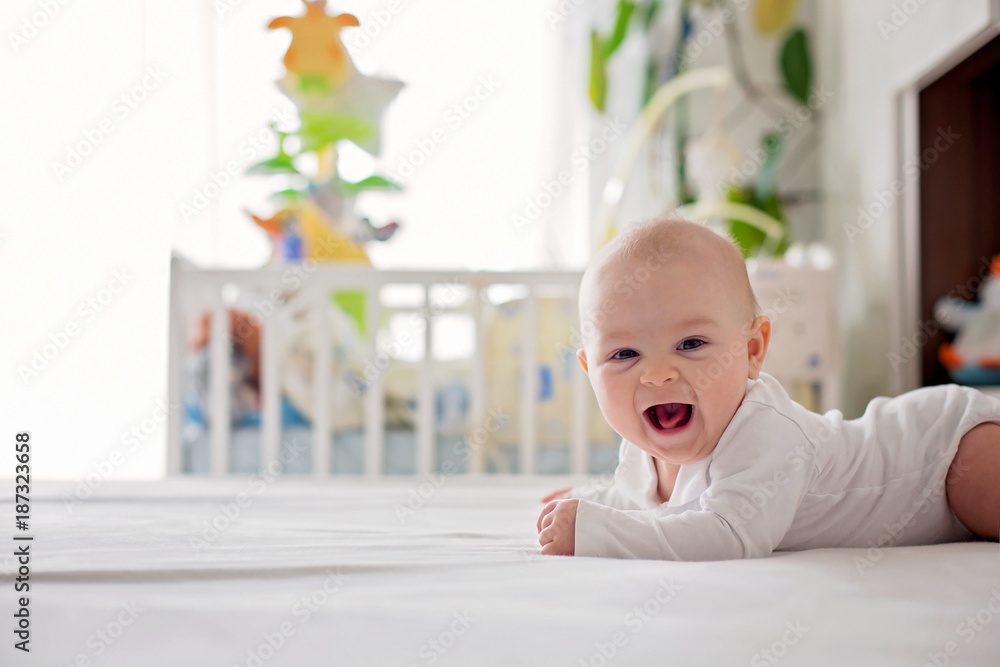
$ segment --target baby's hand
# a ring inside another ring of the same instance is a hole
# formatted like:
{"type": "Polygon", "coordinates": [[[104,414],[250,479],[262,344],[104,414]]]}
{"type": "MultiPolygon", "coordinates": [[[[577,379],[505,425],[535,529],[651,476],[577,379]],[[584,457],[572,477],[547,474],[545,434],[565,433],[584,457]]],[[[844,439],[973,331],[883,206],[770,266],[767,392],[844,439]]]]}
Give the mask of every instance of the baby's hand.
{"type": "Polygon", "coordinates": [[[565,488],[554,491],[541,499],[541,502],[546,503],[556,499],[569,498],[569,493],[573,487],[565,487],[565,488]]]}
{"type": "Polygon", "coordinates": [[[574,555],[575,545],[575,525],[579,502],[578,498],[553,500],[544,507],[538,519],[539,543],[542,547],[541,551],[542,555],[574,555]]]}

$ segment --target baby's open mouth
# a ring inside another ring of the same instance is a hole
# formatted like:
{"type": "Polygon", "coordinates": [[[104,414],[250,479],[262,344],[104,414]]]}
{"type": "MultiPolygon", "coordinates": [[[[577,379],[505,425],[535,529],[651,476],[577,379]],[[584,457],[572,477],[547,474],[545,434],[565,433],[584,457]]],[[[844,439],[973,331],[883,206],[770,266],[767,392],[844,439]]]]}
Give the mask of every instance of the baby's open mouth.
{"type": "Polygon", "coordinates": [[[659,430],[666,430],[678,428],[685,426],[690,420],[693,414],[693,405],[681,403],[668,403],[650,406],[645,412],[647,418],[653,426],[659,430]]]}

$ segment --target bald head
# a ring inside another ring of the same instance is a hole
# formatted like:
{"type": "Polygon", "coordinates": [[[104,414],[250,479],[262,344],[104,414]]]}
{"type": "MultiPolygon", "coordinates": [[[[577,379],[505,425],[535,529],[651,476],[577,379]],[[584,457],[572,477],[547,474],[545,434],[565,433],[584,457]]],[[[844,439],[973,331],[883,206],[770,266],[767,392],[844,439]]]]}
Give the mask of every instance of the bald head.
{"type": "MultiPolygon", "coordinates": [[[[735,243],[704,226],[678,218],[664,216],[640,223],[614,238],[597,252],[585,271],[580,288],[580,312],[582,329],[586,332],[585,321],[593,318],[593,312],[600,307],[597,286],[611,284],[620,285],[623,281],[641,283],[644,271],[649,278],[649,273],[667,264],[684,260],[704,273],[705,279],[722,283],[727,293],[733,295],[733,307],[740,310],[739,317],[748,322],[759,314],[759,307],[750,284],[743,255],[735,243]]],[[[622,289],[616,287],[615,292],[622,293],[622,289]]]]}

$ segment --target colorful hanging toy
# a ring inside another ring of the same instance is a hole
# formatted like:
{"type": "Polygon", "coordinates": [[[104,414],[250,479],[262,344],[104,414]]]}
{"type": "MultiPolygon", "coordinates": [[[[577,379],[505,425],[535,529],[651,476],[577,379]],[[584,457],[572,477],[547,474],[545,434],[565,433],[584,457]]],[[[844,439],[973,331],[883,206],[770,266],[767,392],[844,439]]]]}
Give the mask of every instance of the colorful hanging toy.
{"type": "Polygon", "coordinates": [[[341,40],[341,28],[360,25],[356,17],[349,14],[330,15],[326,13],[326,0],[304,0],[306,14],[296,17],[286,16],[275,18],[269,25],[270,29],[288,28],[293,38],[284,57],[285,76],[276,84],[299,108],[300,128],[294,132],[283,132],[272,126],[278,138],[278,150],[275,156],[252,166],[249,172],[275,174],[292,174],[302,180],[302,186],[281,191],[274,195],[281,205],[278,211],[266,218],[246,210],[247,215],[267,234],[273,245],[273,259],[292,261],[306,259],[328,262],[358,262],[370,264],[364,245],[368,241],[387,241],[400,226],[396,221],[375,227],[368,218],[358,218],[353,212],[356,194],[369,189],[400,189],[397,184],[377,174],[356,182],[345,181],[337,172],[337,141],[348,140],[375,156],[379,151],[380,141],[379,124],[383,112],[404,85],[398,81],[364,76],[356,69],[341,40]],[[317,166],[314,173],[308,175],[299,169],[297,157],[313,153],[317,166]],[[298,152],[290,153],[288,147],[295,144],[298,152]]]}

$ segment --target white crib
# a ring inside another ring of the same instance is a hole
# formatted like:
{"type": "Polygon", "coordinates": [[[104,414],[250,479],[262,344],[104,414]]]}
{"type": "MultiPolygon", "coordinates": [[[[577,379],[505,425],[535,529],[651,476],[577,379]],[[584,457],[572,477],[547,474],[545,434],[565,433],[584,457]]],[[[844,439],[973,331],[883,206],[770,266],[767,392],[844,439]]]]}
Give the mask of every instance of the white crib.
{"type": "MultiPolygon", "coordinates": [[[[203,312],[211,312],[208,348],[208,415],[230,415],[230,365],[232,349],[228,311],[239,303],[253,303],[260,329],[259,469],[278,470],[282,429],[281,344],[278,324],[291,310],[310,312],[316,369],[330,369],[332,332],[330,292],[338,290],[360,290],[366,297],[363,317],[367,334],[360,347],[368,368],[377,369],[386,343],[383,310],[407,311],[421,323],[417,335],[423,351],[417,364],[413,471],[420,476],[437,473],[433,380],[436,361],[431,342],[437,317],[458,311],[472,317],[474,342],[469,365],[469,402],[464,437],[468,457],[465,472],[486,473],[485,458],[496,455],[496,444],[483,428],[496,408],[514,413],[517,473],[538,473],[539,438],[539,337],[540,303],[565,302],[569,322],[576,322],[576,299],[581,272],[384,271],[362,266],[325,265],[277,266],[254,270],[204,270],[175,255],[171,264],[169,400],[172,407],[182,405],[183,372],[192,320],[203,312]],[[505,302],[498,289],[516,295],[521,328],[518,359],[506,363],[531,371],[517,373],[516,405],[488,406],[487,396],[499,380],[489,377],[487,356],[490,313],[505,302]],[[383,305],[387,289],[403,285],[419,292],[419,298],[403,307],[383,305]],[[434,297],[447,287],[464,290],[466,298],[448,300],[434,297]],[[290,285],[297,288],[293,296],[285,298],[290,285]]],[[[774,320],[774,334],[765,369],[780,379],[801,402],[829,410],[839,401],[835,300],[833,270],[750,262],[750,276],[762,308],[774,320]]],[[[601,416],[587,378],[572,356],[579,342],[576,325],[568,326],[554,338],[550,332],[543,349],[556,345],[565,358],[564,385],[568,455],[568,474],[594,473],[591,455],[597,432],[605,442],[614,435],[601,416]]],[[[386,418],[383,373],[372,372],[363,393],[363,475],[377,477],[386,473],[386,418]]],[[[319,477],[331,476],[331,436],[337,416],[328,409],[333,389],[330,372],[312,374],[311,473],[319,477]]],[[[207,473],[219,476],[231,472],[230,419],[209,419],[207,473]]],[[[168,475],[183,474],[182,410],[171,409],[168,430],[168,475]]]]}
{"type": "MultiPolygon", "coordinates": [[[[520,287],[525,293],[522,368],[536,369],[537,306],[539,296],[556,297],[573,304],[581,273],[563,272],[513,272],[381,271],[365,267],[317,266],[307,274],[296,297],[286,302],[273,296],[288,287],[289,267],[274,267],[257,270],[202,270],[175,256],[171,266],[170,405],[181,404],[181,376],[188,334],[182,324],[204,308],[211,312],[210,361],[210,415],[229,415],[228,369],[231,347],[228,310],[241,291],[269,296],[275,311],[260,317],[261,462],[264,467],[277,460],[280,429],[278,369],[277,310],[310,307],[315,324],[317,367],[330,367],[330,347],[319,342],[330,338],[329,307],[324,295],[338,289],[359,289],[365,291],[367,331],[371,333],[363,356],[371,362],[377,361],[376,334],[379,330],[383,288],[392,285],[418,286],[423,292],[423,304],[414,310],[424,323],[418,334],[426,351],[420,364],[416,418],[416,473],[430,473],[434,469],[432,390],[433,355],[429,353],[435,317],[456,307],[433,299],[434,286],[461,285],[473,296],[457,307],[474,315],[476,342],[471,364],[469,424],[483,424],[490,412],[486,404],[485,305],[491,302],[486,293],[496,286],[520,287]]],[[[374,373],[364,398],[364,474],[377,476],[383,474],[384,402],[382,376],[374,373]]],[[[537,448],[536,397],[538,390],[538,374],[520,373],[519,405],[499,407],[516,412],[519,426],[519,472],[534,473],[537,448]]],[[[574,373],[569,438],[572,472],[584,472],[586,465],[589,384],[584,372],[574,373]]],[[[330,379],[327,373],[315,373],[314,395],[316,405],[312,427],[312,469],[319,475],[329,474],[328,446],[332,416],[319,407],[328,404],[330,379]]],[[[229,419],[210,420],[210,473],[221,474],[228,470],[229,419]]],[[[173,409],[169,426],[168,470],[171,475],[181,473],[181,412],[173,409]]],[[[483,446],[472,446],[469,472],[483,471],[483,446]]],[[[566,345],[572,344],[570,331],[566,331],[566,345]]]]}

